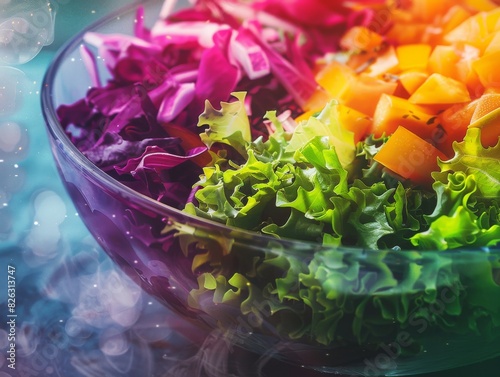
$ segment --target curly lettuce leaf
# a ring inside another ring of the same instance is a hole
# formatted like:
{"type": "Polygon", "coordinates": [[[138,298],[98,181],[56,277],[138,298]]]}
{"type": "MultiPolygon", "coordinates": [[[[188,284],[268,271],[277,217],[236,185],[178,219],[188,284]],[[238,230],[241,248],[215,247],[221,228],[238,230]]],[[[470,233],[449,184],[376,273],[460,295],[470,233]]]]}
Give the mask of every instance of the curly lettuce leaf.
{"type": "Polygon", "coordinates": [[[246,93],[242,92],[237,92],[232,94],[238,100],[233,102],[221,102],[221,110],[216,110],[207,99],[205,103],[205,111],[199,116],[198,127],[208,125],[208,129],[199,136],[209,149],[216,143],[223,143],[231,146],[241,155],[247,157],[246,147],[251,141],[251,135],[249,119],[245,107],[245,99],[246,93]]]}
{"type": "Polygon", "coordinates": [[[311,117],[306,121],[301,122],[296,128],[286,149],[288,151],[295,151],[303,147],[315,137],[328,137],[329,144],[335,148],[338,157],[343,167],[348,167],[353,161],[355,157],[356,147],[354,140],[354,133],[341,126],[339,118],[338,105],[337,101],[330,101],[317,117],[311,117]]]}
{"type": "Polygon", "coordinates": [[[456,210],[462,206],[467,207],[468,203],[472,196],[478,194],[478,189],[476,180],[474,175],[467,176],[464,172],[450,172],[448,171],[433,175],[436,181],[433,185],[433,188],[436,194],[436,205],[432,214],[424,217],[429,225],[430,224],[442,216],[448,216],[453,215],[456,210]]]}
{"type": "Polygon", "coordinates": [[[496,245],[500,240],[500,226],[497,224],[483,230],[476,216],[469,210],[461,205],[452,216],[442,216],[433,222],[428,231],[416,235],[411,239],[414,245],[427,250],[442,250],[459,248],[465,246],[478,247],[496,245]]]}
{"type": "Polygon", "coordinates": [[[455,249],[465,247],[483,247],[494,246],[500,242],[500,218],[498,214],[498,200],[500,196],[500,142],[496,147],[484,148],[481,142],[481,129],[470,128],[463,142],[454,144],[455,156],[448,161],[438,161],[442,172],[432,173],[435,180],[433,187],[436,194],[436,206],[433,212],[424,218],[429,225],[428,230],[414,235],[411,239],[412,244],[420,249],[437,250],[455,249]]]}
{"type": "Polygon", "coordinates": [[[500,242],[500,216],[498,216],[498,200],[483,198],[479,188],[480,184],[476,179],[476,175],[467,175],[462,172],[435,175],[443,181],[437,181],[434,186],[438,199],[434,213],[426,217],[430,225],[427,231],[414,235],[411,239],[412,245],[425,250],[442,250],[466,247],[481,247],[494,246],[500,242]]]}
{"type": "MultiPolygon", "coordinates": [[[[410,204],[419,203],[412,190],[388,188],[383,182],[366,184],[361,179],[349,184],[349,173],[343,166],[335,147],[331,145],[327,137],[314,137],[295,151],[287,151],[288,136],[278,124],[277,131],[264,143],[261,138],[248,145],[246,152],[249,158],[241,165],[222,159],[215,160],[214,166],[206,167],[203,176],[196,186],[195,203],[188,204],[186,210],[197,215],[232,226],[260,232],[276,237],[318,242],[333,245],[345,244],[378,250],[383,245],[398,246],[398,242],[404,243],[408,237],[406,233],[421,231],[415,214],[411,213],[410,204]],[[397,232],[403,233],[392,240],[380,241],[397,232]]],[[[278,122],[273,114],[269,114],[271,121],[278,122]]]]}
{"type": "Polygon", "coordinates": [[[500,199],[500,141],[495,147],[487,148],[483,147],[481,141],[481,130],[478,128],[469,128],[463,142],[454,143],[455,155],[450,161],[439,162],[440,167],[442,172],[451,171],[461,171],[468,175],[473,175],[477,184],[477,188],[484,198],[489,198],[500,199]]]}

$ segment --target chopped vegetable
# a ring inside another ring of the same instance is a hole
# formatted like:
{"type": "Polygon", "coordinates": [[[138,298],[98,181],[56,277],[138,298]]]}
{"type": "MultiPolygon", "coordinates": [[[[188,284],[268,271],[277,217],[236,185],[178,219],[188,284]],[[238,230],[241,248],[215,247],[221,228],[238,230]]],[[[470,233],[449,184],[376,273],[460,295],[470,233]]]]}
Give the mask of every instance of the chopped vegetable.
{"type": "Polygon", "coordinates": [[[211,0],[200,0],[190,8],[172,14],[172,3],[164,7],[161,17],[150,30],[138,21],[134,36],[87,33],[81,52],[94,86],[83,100],[58,108],[59,117],[75,145],[94,163],[125,184],[160,201],[222,223],[272,235],[322,243],[374,248],[452,248],[464,246],[453,233],[443,231],[450,222],[474,227],[479,213],[470,214],[470,206],[459,212],[437,214],[445,199],[439,188],[463,173],[489,201],[495,199],[497,153],[500,131],[500,100],[497,64],[500,47],[500,11],[488,1],[426,1],[414,2],[358,1],[335,3],[295,0],[292,4],[271,0],[246,1],[222,0],[215,7],[211,0]],[[94,55],[102,56],[112,77],[105,83],[99,76],[94,55]],[[399,222],[403,213],[413,213],[411,225],[399,222]],[[438,234],[444,241],[434,244],[427,239],[438,234]]]}
{"type": "Polygon", "coordinates": [[[431,173],[438,170],[438,157],[442,160],[446,160],[446,156],[441,152],[430,144],[401,125],[392,135],[388,141],[375,156],[374,160],[380,163],[392,171],[398,174],[402,177],[410,180],[417,184],[428,185],[432,183],[431,173]]]}
{"type": "Polygon", "coordinates": [[[399,97],[386,95],[384,93],[379,100],[373,119],[372,132],[376,137],[380,137],[384,135],[392,135],[398,127],[402,126],[424,139],[431,140],[437,127],[437,122],[432,120],[436,117],[429,113],[427,109],[399,97]]]}
{"type": "Polygon", "coordinates": [[[462,83],[458,81],[440,74],[434,73],[413,93],[409,100],[412,103],[423,105],[430,105],[453,104],[470,102],[471,98],[467,87],[462,83]]]}
{"type": "Polygon", "coordinates": [[[425,44],[410,44],[398,46],[396,50],[397,56],[399,63],[399,69],[403,71],[412,69],[423,70],[427,69],[429,63],[429,59],[432,49],[431,45],[425,44]]]}
{"type": "MultiPolygon", "coordinates": [[[[179,278],[191,290],[187,302],[191,308],[204,311],[224,323],[252,317],[252,326],[265,333],[267,323],[286,340],[302,339],[338,350],[347,345],[359,345],[356,358],[391,342],[417,318],[446,334],[497,334],[500,312],[498,275],[500,263],[487,252],[500,246],[500,69],[500,9],[491,0],[349,1],[294,0],[197,0],[192,7],[171,14],[175,1],[167,1],[156,24],[148,30],[139,9],[133,36],[87,33],[81,53],[93,84],[85,99],[58,108],[59,119],[69,136],[86,157],[117,180],[143,194],[194,216],[269,236],[264,249],[186,223],[168,222],[162,234],[177,246],[164,256],[175,265],[180,255],[189,265],[179,278]],[[477,249],[480,263],[454,263],[451,252],[441,259],[441,250],[477,249]],[[311,243],[315,251],[298,257],[273,239],[292,239],[311,243]],[[456,299],[442,303],[438,296],[444,286],[457,292],[456,299]],[[106,83],[100,76],[95,61],[98,54],[111,75],[106,83]],[[265,321],[258,308],[270,307],[265,321]],[[428,309],[444,305],[442,312],[428,309]]],[[[425,345],[417,335],[414,346],[401,350],[405,355],[420,352],[425,345]]],[[[161,243],[147,226],[137,232],[150,232],[142,238],[161,243]]]]}

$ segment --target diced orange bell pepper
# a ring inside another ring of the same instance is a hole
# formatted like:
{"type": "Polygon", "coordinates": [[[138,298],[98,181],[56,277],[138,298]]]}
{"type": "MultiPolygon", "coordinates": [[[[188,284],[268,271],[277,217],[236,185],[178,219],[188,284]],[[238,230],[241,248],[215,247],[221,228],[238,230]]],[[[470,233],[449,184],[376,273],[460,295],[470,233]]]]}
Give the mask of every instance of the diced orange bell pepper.
{"type": "Polygon", "coordinates": [[[474,123],[482,118],[486,115],[499,108],[500,108],[500,94],[491,93],[489,94],[485,94],[478,100],[476,105],[475,110],[471,118],[470,123],[474,123]]]}
{"type": "Polygon", "coordinates": [[[486,89],[483,94],[500,94],[500,87],[491,87],[487,89],[486,89]]]}
{"type": "Polygon", "coordinates": [[[340,45],[343,49],[351,51],[374,51],[380,49],[380,48],[384,42],[384,37],[377,33],[367,28],[368,27],[357,26],[349,29],[342,37],[340,41],[340,45]]]}
{"type": "Polygon", "coordinates": [[[429,59],[429,71],[433,73],[438,73],[458,80],[458,74],[456,65],[460,59],[457,49],[453,46],[441,45],[437,45],[434,49],[429,59]]]}
{"type": "MultiPolygon", "coordinates": [[[[450,107],[445,111],[439,114],[439,122],[443,127],[447,133],[454,134],[458,130],[463,130],[463,136],[465,136],[465,131],[467,127],[471,122],[472,117],[475,111],[477,106],[478,100],[467,103],[454,105],[450,107]]],[[[460,137],[456,139],[461,140],[460,137]]]]}
{"type": "Polygon", "coordinates": [[[469,92],[474,99],[480,97],[483,93],[485,89],[480,80],[479,76],[473,67],[474,62],[478,60],[480,56],[480,52],[478,48],[467,44],[459,46],[461,58],[456,64],[456,69],[458,76],[458,80],[466,84],[466,85],[469,90],[469,92]]]}
{"type": "Polygon", "coordinates": [[[372,120],[369,116],[347,106],[343,105],[337,105],[339,119],[341,126],[349,131],[353,132],[354,136],[354,142],[357,143],[366,137],[370,128],[372,124],[372,120]]]}
{"type": "Polygon", "coordinates": [[[411,2],[410,12],[417,19],[428,23],[432,23],[438,18],[446,13],[448,9],[456,4],[456,0],[417,0],[411,2]]]}
{"type": "Polygon", "coordinates": [[[465,136],[478,102],[477,100],[468,103],[453,105],[439,115],[437,122],[442,129],[443,130],[442,139],[437,142],[437,147],[447,155],[451,157],[455,153],[452,147],[453,141],[462,141],[465,136]]]}
{"type": "Polygon", "coordinates": [[[498,5],[495,1],[487,0],[465,0],[465,4],[474,9],[478,11],[490,11],[495,9],[498,5]]]}
{"type": "Polygon", "coordinates": [[[497,145],[500,141],[500,109],[496,109],[482,118],[476,122],[470,125],[469,127],[476,127],[481,129],[481,141],[484,147],[492,147],[497,145]]]}
{"type": "Polygon", "coordinates": [[[492,36],[490,41],[484,52],[484,55],[489,55],[487,54],[494,53],[500,51],[500,32],[494,32],[492,36]]]}
{"type": "Polygon", "coordinates": [[[418,70],[409,70],[399,74],[399,80],[402,85],[407,92],[411,95],[426,81],[429,76],[428,71],[418,70]]]}
{"type": "Polygon", "coordinates": [[[409,101],[416,104],[426,105],[443,104],[452,104],[469,102],[471,99],[467,88],[465,84],[461,82],[434,72],[418,89],[416,90],[410,98],[409,101]]]}
{"type": "Polygon", "coordinates": [[[408,45],[397,46],[396,52],[399,62],[399,68],[404,71],[411,69],[419,69],[423,70],[427,69],[430,53],[431,55],[432,47],[427,44],[408,44],[408,45]]]}
{"type": "Polygon", "coordinates": [[[374,63],[370,64],[365,72],[365,73],[371,76],[381,76],[385,74],[396,73],[399,66],[399,61],[396,52],[395,48],[392,46],[390,46],[378,56],[374,63]]]}
{"type": "Polygon", "coordinates": [[[343,94],[352,84],[356,79],[356,74],[354,70],[339,62],[332,62],[326,66],[317,74],[315,78],[318,84],[328,93],[330,97],[336,99],[340,98],[343,94]]]}
{"type": "Polygon", "coordinates": [[[374,159],[388,169],[400,176],[411,181],[416,184],[427,186],[431,185],[433,181],[431,174],[434,171],[439,171],[438,162],[438,157],[442,160],[447,160],[446,156],[432,145],[410,131],[403,127],[399,127],[390,138],[387,142],[375,156],[374,159]]]}
{"type": "Polygon", "coordinates": [[[424,37],[427,33],[428,24],[424,23],[408,22],[410,23],[395,23],[391,28],[386,34],[387,39],[397,45],[413,44],[422,43],[424,37]]]}
{"type": "Polygon", "coordinates": [[[303,106],[304,111],[311,111],[315,112],[321,110],[332,98],[324,89],[320,87],[313,94],[306,102],[303,106]]]}
{"type": "Polygon", "coordinates": [[[365,74],[361,74],[357,78],[347,89],[339,99],[340,103],[344,104],[369,116],[373,116],[379,100],[382,94],[394,94],[398,86],[397,82],[387,81],[369,76],[365,74]]]}
{"type": "Polygon", "coordinates": [[[481,139],[483,146],[488,147],[494,146],[500,141],[500,94],[484,94],[478,101],[477,106],[471,119],[471,123],[469,127],[476,127],[481,129],[481,139]]]}
{"type": "Polygon", "coordinates": [[[468,43],[473,45],[484,51],[484,50],[491,39],[491,34],[497,30],[500,17],[500,8],[497,8],[488,12],[481,12],[469,18],[445,35],[444,40],[451,44],[456,43],[468,43]]]}
{"type": "Polygon", "coordinates": [[[486,17],[486,23],[487,29],[489,33],[493,33],[494,31],[498,31],[500,18],[500,9],[497,4],[497,6],[486,12],[485,19],[486,17]]]}
{"type": "Polygon", "coordinates": [[[380,99],[373,118],[372,132],[376,137],[380,137],[384,134],[388,136],[394,133],[396,129],[400,126],[404,127],[424,139],[432,139],[434,129],[436,128],[437,123],[432,120],[437,117],[428,113],[421,107],[401,98],[384,94],[380,99]]]}
{"type": "Polygon", "coordinates": [[[379,56],[379,52],[367,52],[365,53],[357,53],[351,54],[346,64],[350,68],[357,72],[362,72],[369,68],[369,67],[379,56]]]}
{"type": "Polygon", "coordinates": [[[470,17],[455,28],[446,34],[444,38],[446,42],[450,44],[459,43],[470,43],[477,47],[482,47],[484,40],[488,37],[489,33],[488,29],[486,24],[485,13],[480,13],[480,14],[470,17]]]}
{"type": "Polygon", "coordinates": [[[474,70],[477,74],[482,85],[487,88],[490,87],[500,87],[500,69],[498,69],[500,56],[500,51],[499,51],[486,55],[473,62],[472,66],[474,70]]]}
{"type": "Polygon", "coordinates": [[[464,7],[460,5],[453,5],[445,15],[441,21],[442,33],[445,35],[458,26],[470,17],[472,16],[472,13],[470,12],[464,7]]]}
{"type": "Polygon", "coordinates": [[[378,101],[382,93],[393,94],[397,87],[397,83],[383,80],[364,74],[358,75],[350,68],[338,62],[333,62],[320,71],[316,77],[318,83],[328,94],[333,99],[338,100],[340,104],[343,104],[370,116],[373,116],[378,101]]]}

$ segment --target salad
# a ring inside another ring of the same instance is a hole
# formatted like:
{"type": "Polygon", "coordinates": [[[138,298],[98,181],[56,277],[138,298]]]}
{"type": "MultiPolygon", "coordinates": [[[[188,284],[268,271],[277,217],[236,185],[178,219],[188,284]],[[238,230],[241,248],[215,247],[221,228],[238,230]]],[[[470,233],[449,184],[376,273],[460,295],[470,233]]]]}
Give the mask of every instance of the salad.
{"type": "Polygon", "coordinates": [[[492,251],[500,244],[500,74],[495,65],[500,58],[500,9],[491,1],[413,1],[367,0],[349,1],[291,0],[198,0],[188,8],[177,10],[174,0],[166,0],[153,27],[145,27],[143,8],[137,10],[133,35],[86,33],[80,52],[93,85],[82,100],[58,107],[59,120],[73,143],[94,164],[125,185],[164,204],[228,226],[265,234],[256,244],[161,218],[132,228],[134,238],[159,254],[172,269],[160,285],[167,290],[174,280],[181,304],[228,327],[245,328],[244,342],[254,333],[264,335],[253,342],[266,346],[278,338],[297,345],[328,346],[327,363],[340,364],[379,353],[407,330],[416,342],[401,350],[402,355],[423,355],[423,350],[440,347],[439,337],[466,359],[497,352],[500,305],[500,262],[492,251]],[[424,252],[454,250],[449,253],[424,252]]]}
{"type": "Polygon", "coordinates": [[[165,1],[159,20],[149,29],[145,27],[143,9],[137,11],[134,35],[87,33],[81,52],[94,86],[75,104],[59,106],[58,115],[72,141],[92,162],[125,185],[166,204],[210,220],[276,237],[316,242],[324,245],[361,247],[366,249],[441,250],[468,247],[493,247],[500,242],[500,71],[495,68],[500,58],[500,10],[492,1],[402,1],[366,0],[338,2],[257,0],[198,0],[192,7],[173,12],[175,2],[165,1]],[[97,68],[101,58],[111,76],[103,83],[97,68]]]}

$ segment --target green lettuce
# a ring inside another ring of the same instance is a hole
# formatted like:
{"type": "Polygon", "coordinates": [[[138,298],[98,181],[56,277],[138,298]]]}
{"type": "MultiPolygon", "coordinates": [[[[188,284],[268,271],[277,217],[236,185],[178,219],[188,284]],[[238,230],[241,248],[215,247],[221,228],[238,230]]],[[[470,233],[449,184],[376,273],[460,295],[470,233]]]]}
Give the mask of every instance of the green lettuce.
{"type": "Polygon", "coordinates": [[[483,147],[481,141],[481,129],[472,127],[468,130],[463,142],[454,144],[455,155],[450,161],[440,162],[441,172],[452,171],[456,172],[460,171],[469,176],[473,176],[477,184],[477,188],[482,197],[499,200],[500,196],[500,138],[498,143],[495,147],[487,148],[483,147]]]}
{"type": "Polygon", "coordinates": [[[245,102],[246,92],[236,92],[231,94],[238,100],[231,102],[222,102],[220,111],[215,109],[208,100],[205,103],[205,111],[199,116],[198,127],[204,126],[208,126],[205,132],[200,135],[202,140],[209,148],[216,143],[221,143],[230,145],[243,156],[246,157],[246,146],[251,140],[250,122],[245,109],[245,102]]]}
{"type": "Polygon", "coordinates": [[[228,163],[222,158],[216,159],[213,166],[204,168],[204,177],[199,181],[195,197],[199,205],[189,204],[185,209],[193,214],[236,227],[260,232],[279,238],[291,238],[334,245],[346,244],[365,248],[376,249],[383,245],[397,246],[394,242],[407,242],[407,230],[420,230],[419,224],[408,205],[417,201],[413,197],[416,193],[400,184],[390,188],[382,181],[367,184],[360,178],[349,184],[349,172],[342,164],[334,147],[326,137],[314,137],[295,151],[287,150],[288,142],[285,134],[271,136],[265,143],[260,139],[248,145],[246,152],[249,158],[242,164],[228,163]],[[396,234],[400,236],[390,238],[396,234]]]}
{"type": "Polygon", "coordinates": [[[313,139],[317,137],[325,137],[329,144],[334,148],[337,153],[338,159],[343,167],[348,167],[353,161],[355,156],[356,146],[354,142],[354,133],[341,126],[339,118],[338,105],[337,101],[330,101],[317,117],[311,117],[307,120],[302,122],[296,127],[290,140],[286,147],[286,151],[296,151],[304,147],[313,139]]]}
{"type": "Polygon", "coordinates": [[[435,180],[433,187],[437,197],[436,206],[432,214],[425,217],[430,229],[415,235],[411,238],[412,245],[425,250],[439,250],[454,249],[466,247],[485,247],[494,246],[500,243],[500,221],[499,210],[500,188],[500,142],[496,147],[484,148],[481,143],[481,130],[476,128],[470,128],[463,142],[454,144],[455,156],[448,161],[439,162],[441,172],[432,174],[435,180]]]}
{"type": "MultiPolygon", "coordinates": [[[[359,344],[365,350],[395,340],[395,329],[413,331],[418,341],[403,351],[405,355],[420,352],[424,346],[418,334],[421,324],[446,333],[487,335],[497,332],[500,325],[500,303],[490,298],[500,296],[500,286],[497,282],[500,262],[479,251],[469,263],[463,255],[456,262],[451,254],[425,253],[426,250],[442,251],[453,249],[458,255],[462,249],[494,248],[500,243],[500,146],[485,148],[481,145],[480,130],[471,129],[462,143],[455,143],[455,156],[447,161],[439,161],[440,171],[433,174],[434,182],[431,190],[423,190],[396,179],[373,160],[388,138],[369,137],[355,146],[348,132],[344,132],[335,114],[336,105],[333,101],[318,115],[297,125],[295,132],[287,132],[273,111],[266,115],[276,131],[266,139],[246,140],[228,130],[210,136],[213,143],[225,140],[247,158],[242,162],[229,159],[224,150],[219,151],[196,185],[195,201],[186,207],[187,211],[228,225],[259,232],[275,238],[311,241],[327,246],[307,255],[288,250],[280,243],[254,247],[250,244],[222,242],[226,237],[191,232],[180,237],[185,254],[198,250],[193,259],[193,271],[200,271],[198,286],[190,292],[191,307],[221,315],[221,303],[228,309],[229,317],[240,315],[264,333],[271,329],[287,339],[304,339],[323,345],[359,344]],[[360,248],[371,250],[360,256],[360,248]],[[453,299],[443,301],[443,294],[453,299]],[[388,249],[402,250],[396,254],[388,249]]],[[[227,110],[223,108],[219,117],[225,120],[227,110]]]]}

